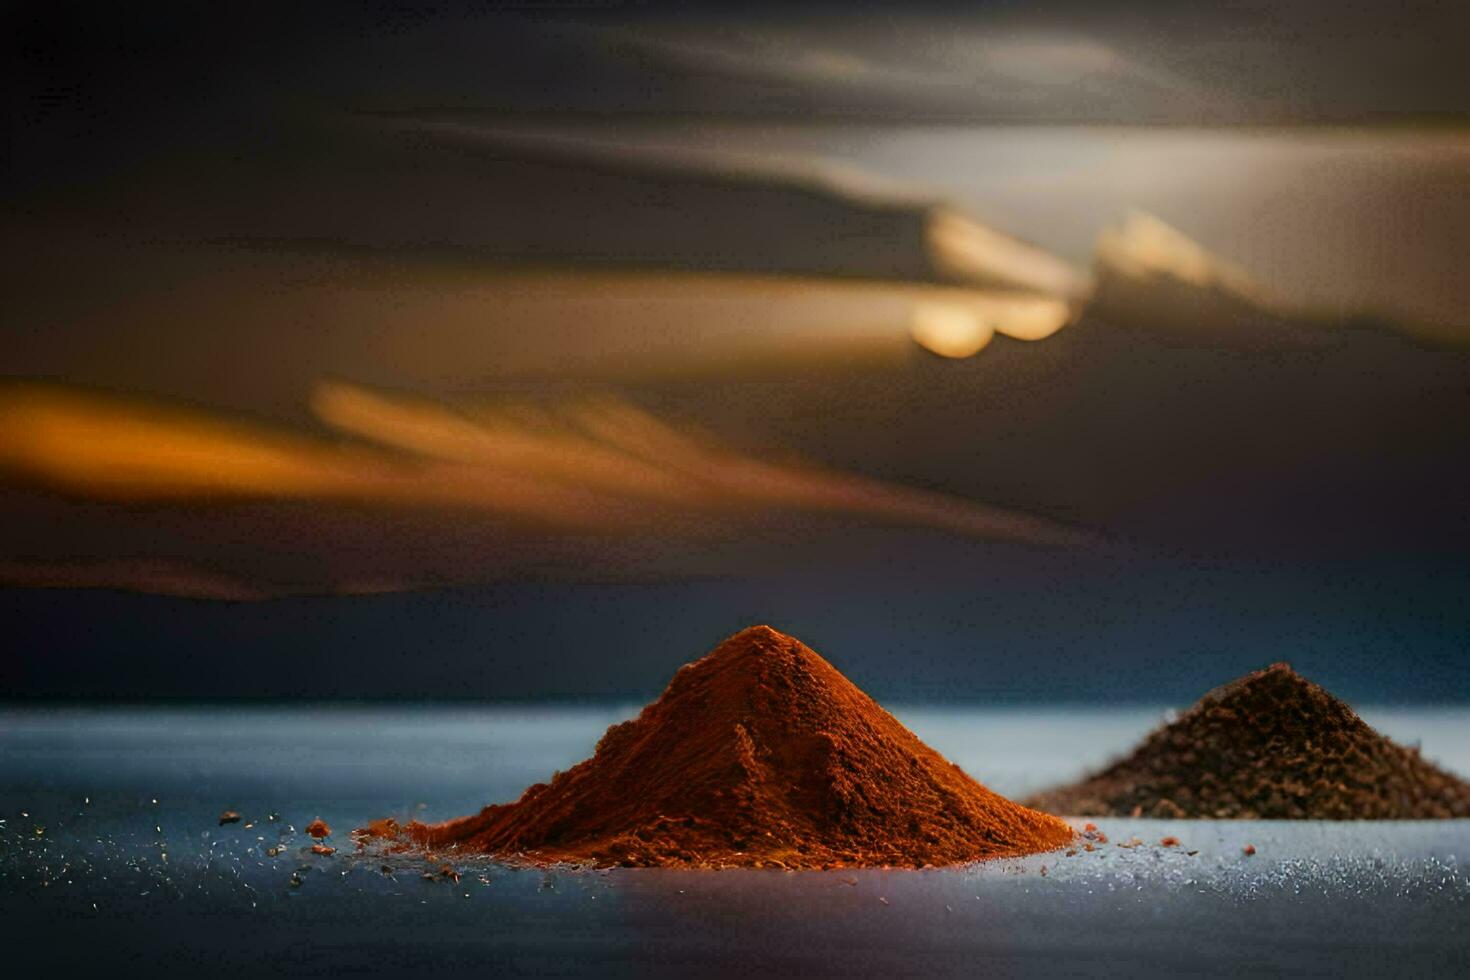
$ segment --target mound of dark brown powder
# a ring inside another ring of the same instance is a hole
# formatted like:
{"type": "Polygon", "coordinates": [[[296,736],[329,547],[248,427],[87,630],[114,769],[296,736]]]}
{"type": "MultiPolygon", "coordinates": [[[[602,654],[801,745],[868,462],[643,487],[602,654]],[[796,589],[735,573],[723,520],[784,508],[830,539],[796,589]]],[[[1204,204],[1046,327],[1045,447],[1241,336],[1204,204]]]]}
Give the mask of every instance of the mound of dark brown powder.
{"type": "Polygon", "coordinates": [[[1063,814],[1252,819],[1426,819],[1470,816],[1470,784],[1424,760],[1416,749],[1400,746],[1369,727],[1343,702],[1280,663],[1212,691],[1174,722],[1155,730],[1129,755],[1081,782],[1040,793],[1026,802],[1033,807],[1063,814]]]}

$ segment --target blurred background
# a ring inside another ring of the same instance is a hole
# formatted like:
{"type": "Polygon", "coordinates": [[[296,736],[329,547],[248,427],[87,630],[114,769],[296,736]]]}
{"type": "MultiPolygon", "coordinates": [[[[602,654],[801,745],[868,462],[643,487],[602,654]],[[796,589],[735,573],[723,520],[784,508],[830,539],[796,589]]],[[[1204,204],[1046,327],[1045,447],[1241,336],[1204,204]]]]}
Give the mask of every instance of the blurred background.
{"type": "Polygon", "coordinates": [[[0,697],[14,701],[199,699],[641,701],[726,635],[757,621],[797,634],[882,702],[1186,704],[1212,685],[1280,659],[1350,700],[1420,704],[1470,699],[1470,452],[1470,113],[1466,7],[1456,3],[998,4],[481,4],[7,5],[0,407],[0,697]]]}

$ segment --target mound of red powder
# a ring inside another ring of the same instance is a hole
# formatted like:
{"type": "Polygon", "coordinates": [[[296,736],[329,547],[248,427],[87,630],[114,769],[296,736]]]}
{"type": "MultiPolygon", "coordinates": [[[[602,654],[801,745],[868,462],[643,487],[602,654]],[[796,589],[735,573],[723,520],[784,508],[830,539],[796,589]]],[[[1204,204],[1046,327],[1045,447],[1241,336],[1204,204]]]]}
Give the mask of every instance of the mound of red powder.
{"type": "Polygon", "coordinates": [[[1054,813],[1164,817],[1295,819],[1426,819],[1470,816],[1470,784],[1424,760],[1416,749],[1400,746],[1369,727],[1347,705],[1280,662],[1210,692],[1177,720],[1154,731],[1130,754],[1083,781],[1038,794],[1026,802],[1054,813]]]}
{"type": "Polygon", "coordinates": [[[546,862],[569,861],[605,866],[766,867],[803,868],[942,865],[1049,850],[1065,845],[1074,835],[1066,823],[996,796],[927,746],[817,654],[793,638],[761,625],[744,630],[675,675],[665,692],[635,719],[609,728],[591,759],[528,789],[516,803],[488,807],[477,815],[438,825],[376,823],[371,832],[434,849],[450,847],[546,862]]]}

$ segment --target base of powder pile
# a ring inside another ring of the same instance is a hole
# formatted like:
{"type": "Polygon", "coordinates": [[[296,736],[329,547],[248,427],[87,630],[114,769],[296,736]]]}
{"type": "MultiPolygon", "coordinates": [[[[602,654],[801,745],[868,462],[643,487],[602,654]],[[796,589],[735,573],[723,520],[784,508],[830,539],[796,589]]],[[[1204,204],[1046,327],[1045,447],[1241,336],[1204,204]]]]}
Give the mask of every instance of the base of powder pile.
{"type": "Polygon", "coordinates": [[[686,843],[650,842],[635,838],[592,843],[575,849],[544,848],[532,851],[486,851],[457,841],[456,821],[435,825],[386,819],[375,821],[351,834],[359,853],[375,853],[389,860],[420,860],[432,866],[489,860],[501,866],[527,868],[606,869],[657,868],[691,870],[722,870],[761,869],[793,871],[881,870],[922,870],[970,865],[1038,854],[1060,853],[1083,847],[1093,839],[1089,833],[1068,833],[1054,848],[1001,853],[987,852],[970,859],[925,863],[854,853],[785,853],[771,849],[752,852],[715,848],[691,849],[686,843]]]}

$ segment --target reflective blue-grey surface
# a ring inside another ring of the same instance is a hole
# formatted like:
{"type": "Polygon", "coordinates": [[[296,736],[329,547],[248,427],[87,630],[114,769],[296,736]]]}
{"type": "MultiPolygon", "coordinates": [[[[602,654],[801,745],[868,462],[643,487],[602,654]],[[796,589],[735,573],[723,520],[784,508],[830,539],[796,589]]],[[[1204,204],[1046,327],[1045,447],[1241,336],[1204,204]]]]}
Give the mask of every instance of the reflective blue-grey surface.
{"type": "MultiPolygon", "coordinates": [[[[1095,849],[944,871],[828,873],[533,870],[456,857],[457,881],[421,860],[355,854],[345,832],[377,815],[448,817],[515,796],[524,786],[586,756],[603,729],[632,709],[309,708],[0,710],[0,914],[9,955],[26,976],[42,969],[113,976],[145,969],[159,973],[432,975],[456,968],[541,974],[800,975],[1036,975],[1279,972],[1329,976],[1464,974],[1470,963],[1469,822],[1367,824],[1098,821],[1110,842],[1095,849]],[[338,854],[312,855],[302,828],[317,815],[332,825],[338,854]],[[241,823],[218,826],[224,808],[241,812],[241,823]]],[[[1158,710],[898,710],[915,731],[998,791],[1019,794],[1103,761],[1160,719],[1158,710]]],[[[1445,710],[1364,711],[1369,720],[1459,771],[1467,771],[1470,713],[1445,710]]]]}

